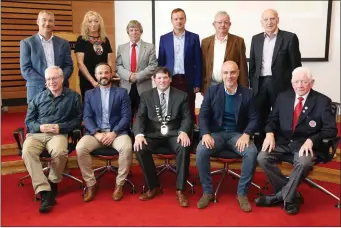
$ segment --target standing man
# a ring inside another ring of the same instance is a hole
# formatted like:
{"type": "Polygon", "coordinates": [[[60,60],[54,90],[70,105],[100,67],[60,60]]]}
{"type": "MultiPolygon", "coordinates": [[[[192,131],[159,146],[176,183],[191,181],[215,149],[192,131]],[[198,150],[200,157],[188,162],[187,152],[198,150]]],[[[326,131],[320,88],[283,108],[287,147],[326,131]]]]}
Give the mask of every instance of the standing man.
{"type": "Polygon", "coordinates": [[[70,49],[69,42],[59,37],[53,35],[53,31],[55,23],[54,15],[52,12],[43,10],[38,15],[37,24],[39,27],[39,33],[20,41],[20,67],[22,75],[27,82],[26,84],[27,88],[27,104],[31,101],[36,94],[45,89],[45,82],[44,73],[45,69],[53,65],[58,66],[62,69],[64,76],[64,86],[67,87],[70,85],[68,81],[73,71],[73,63],[70,49]]]}
{"type": "Polygon", "coordinates": [[[151,78],[153,73],[157,66],[157,62],[154,45],[150,43],[144,42],[141,38],[143,31],[141,23],[135,20],[131,20],[128,24],[126,30],[130,40],[128,43],[124,44],[118,46],[116,62],[116,68],[118,76],[121,78],[120,83],[120,87],[127,89],[131,100],[132,112],[132,116],[137,112],[140,100],[140,94],[152,88],[152,83],[151,78]]]}
{"type": "Polygon", "coordinates": [[[202,138],[198,145],[196,155],[196,161],[201,183],[203,187],[203,194],[196,207],[205,209],[214,198],[213,194],[212,181],[210,173],[210,156],[215,153],[221,154],[226,149],[237,154],[242,158],[241,174],[238,186],[237,197],[241,210],[245,212],[251,211],[251,206],[247,197],[248,191],[256,165],[256,160],[258,151],[256,147],[250,139],[253,134],[258,128],[258,119],[257,112],[252,97],[252,91],[248,88],[238,85],[239,70],[237,64],[232,61],[227,61],[222,65],[221,72],[223,82],[213,86],[209,87],[203,101],[200,111],[199,120],[200,134],[202,138]]]}
{"type": "Polygon", "coordinates": [[[81,100],[79,94],[66,87],[63,88],[63,70],[57,66],[50,66],[45,71],[46,85],[47,89],[37,94],[28,105],[28,108],[25,123],[27,127],[27,135],[23,145],[22,156],[23,160],[31,178],[35,194],[40,194],[41,200],[39,211],[42,213],[49,212],[56,203],[55,199],[57,192],[57,185],[62,179],[62,173],[67,162],[68,148],[68,133],[80,127],[82,121],[81,100]],[[45,148],[50,155],[52,160],[50,170],[48,177],[45,177],[39,157],[45,148]]]}
{"type": "Polygon", "coordinates": [[[224,62],[228,61],[233,61],[238,64],[239,72],[238,84],[249,88],[248,72],[247,67],[246,54],[245,56],[246,49],[245,44],[243,38],[229,33],[229,30],[231,25],[230,16],[224,11],[219,11],[216,15],[214,19],[213,25],[216,31],[216,34],[206,38],[202,40],[202,44],[201,49],[202,49],[203,67],[203,73],[202,92],[205,93],[207,89],[210,85],[215,85],[220,83],[223,81],[221,73],[221,68],[224,62]]]}
{"type": "Polygon", "coordinates": [[[252,37],[250,53],[249,72],[249,79],[254,96],[256,96],[256,102],[260,117],[260,128],[261,138],[264,138],[264,134],[263,129],[267,118],[279,92],[287,90],[292,88],[290,84],[292,71],[301,65],[301,57],[298,38],[296,34],[278,29],[279,18],[277,12],[271,8],[262,13],[261,19],[261,23],[265,31],[252,37]]]}
{"type": "Polygon", "coordinates": [[[190,143],[189,134],[192,130],[192,120],[188,105],[187,94],[184,92],[170,86],[171,82],[171,72],[165,67],[158,67],[153,75],[156,87],[146,92],[141,95],[141,101],[134,126],[134,132],[135,138],[134,149],[136,152],[136,157],[142,169],[149,190],[145,193],[141,195],[139,199],[145,201],[153,198],[161,193],[160,184],[153,159],[152,154],[159,146],[167,146],[171,152],[176,153],[176,174],[177,178],[176,185],[176,197],[181,207],[189,207],[189,201],[184,192],[189,171],[190,154],[189,147],[190,143]]]}
{"type": "Polygon", "coordinates": [[[167,67],[170,70],[172,79],[172,86],[185,92],[187,92],[190,111],[193,119],[195,116],[195,93],[200,91],[202,80],[202,60],[199,36],[196,34],[185,30],[186,16],[184,10],[177,8],[172,11],[171,16],[171,21],[173,25],[173,31],[160,37],[158,61],[158,65],[167,67]]]}
{"type": "Polygon", "coordinates": [[[122,199],[123,195],[123,187],[126,178],[129,172],[132,161],[132,143],[129,134],[130,130],[131,112],[131,106],[129,97],[127,91],[112,84],[112,71],[110,66],[106,63],[99,63],[95,68],[95,76],[100,86],[85,92],[84,112],[84,123],[86,131],[86,135],[80,139],[76,147],[77,159],[84,180],[85,180],[87,188],[83,198],[84,202],[88,202],[94,199],[98,188],[92,167],[92,160],[90,154],[95,149],[107,146],[115,148],[119,153],[118,165],[119,165],[116,181],[116,186],[112,196],[113,200],[118,201],[122,199]]]}
{"type": "Polygon", "coordinates": [[[297,67],[292,74],[292,86],[293,90],[287,91],[279,94],[269,117],[265,128],[266,136],[260,153],[257,158],[259,165],[264,171],[268,179],[273,186],[276,194],[267,196],[262,196],[256,199],[256,206],[272,206],[276,204],[284,203],[284,208],[287,214],[297,214],[303,201],[301,194],[297,192],[297,188],[301,182],[309,173],[314,163],[315,158],[329,152],[327,148],[325,151],[322,142],[323,139],[336,137],[337,133],[335,114],[332,113],[331,104],[331,99],[324,95],[312,89],[315,82],[309,69],[302,67],[297,67]],[[288,179],[275,164],[282,161],[284,156],[293,156],[293,170],[288,179]]]}

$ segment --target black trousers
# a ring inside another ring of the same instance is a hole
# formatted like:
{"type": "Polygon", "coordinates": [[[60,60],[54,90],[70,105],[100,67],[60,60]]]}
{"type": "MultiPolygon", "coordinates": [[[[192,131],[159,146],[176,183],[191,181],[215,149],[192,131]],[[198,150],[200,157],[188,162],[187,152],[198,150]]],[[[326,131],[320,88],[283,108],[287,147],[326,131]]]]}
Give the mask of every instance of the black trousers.
{"type": "Polygon", "coordinates": [[[160,186],[160,183],[158,178],[156,169],[152,154],[158,153],[157,149],[163,146],[168,148],[171,152],[176,154],[176,186],[177,190],[185,190],[186,183],[188,178],[190,158],[189,147],[184,147],[177,143],[177,137],[161,138],[153,138],[153,139],[146,137],[147,145],[143,144],[142,150],[136,152],[136,157],[139,163],[144,175],[147,185],[150,190],[160,186]]]}
{"type": "Polygon", "coordinates": [[[132,83],[131,85],[131,89],[129,93],[129,95],[131,102],[132,119],[133,122],[133,118],[136,113],[137,113],[140,101],[140,96],[139,96],[137,88],[136,83],[132,83]]]}

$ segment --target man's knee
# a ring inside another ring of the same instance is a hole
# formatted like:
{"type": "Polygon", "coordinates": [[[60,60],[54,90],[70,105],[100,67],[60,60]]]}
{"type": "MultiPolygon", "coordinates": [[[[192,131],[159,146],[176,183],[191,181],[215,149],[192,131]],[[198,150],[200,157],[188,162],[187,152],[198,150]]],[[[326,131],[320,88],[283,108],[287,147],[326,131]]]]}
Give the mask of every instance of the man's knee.
{"type": "Polygon", "coordinates": [[[257,159],[258,151],[255,145],[256,144],[250,143],[250,145],[246,148],[244,152],[242,152],[243,155],[249,159],[256,161],[257,159]]]}
{"type": "Polygon", "coordinates": [[[199,160],[210,155],[210,149],[209,149],[204,145],[202,145],[202,141],[200,141],[197,147],[196,154],[196,159],[200,159],[199,160]]]}
{"type": "Polygon", "coordinates": [[[295,165],[299,167],[305,169],[303,170],[308,170],[312,169],[312,168],[314,164],[314,158],[311,156],[303,156],[299,157],[295,165]]]}
{"type": "Polygon", "coordinates": [[[33,156],[39,156],[39,155],[45,148],[36,140],[31,137],[28,137],[24,142],[22,152],[22,156],[23,158],[28,156],[32,157],[33,156]]]}
{"type": "Polygon", "coordinates": [[[56,146],[58,147],[52,149],[51,153],[51,157],[52,159],[57,158],[62,158],[67,157],[68,153],[68,149],[65,147],[60,147],[56,146]]]}
{"type": "Polygon", "coordinates": [[[257,161],[260,166],[261,166],[269,162],[269,152],[263,151],[261,151],[257,156],[257,161]]]}

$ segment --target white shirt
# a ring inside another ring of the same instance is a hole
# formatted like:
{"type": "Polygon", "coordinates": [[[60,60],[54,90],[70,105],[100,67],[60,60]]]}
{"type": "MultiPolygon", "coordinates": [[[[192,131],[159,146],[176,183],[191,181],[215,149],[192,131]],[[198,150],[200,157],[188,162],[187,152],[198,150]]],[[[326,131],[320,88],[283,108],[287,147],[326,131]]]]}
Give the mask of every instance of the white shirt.
{"type": "Polygon", "coordinates": [[[264,34],[265,40],[264,38],[263,52],[262,61],[261,74],[259,75],[263,76],[267,76],[272,75],[272,69],[271,71],[273,52],[274,54],[274,49],[277,38],[278,28],[277,31],[272,34],[270,38],[265,32],[264,34]]]}
{"type": "MultiPolygon", "coordinates": [[[[135,48],[136,52],[136,67],[138,64],[138,58],[141,45],[141,38],[136,44],[135,48]]],[[[130,45],[129,60],[131,66],[131,60],[132,48],[132,44],[133,44],[130,40],[130,45]]],[[[137,68],[136,71],[137,73],[137,68]]]]}
{"type": "Polygon", "coordinates": [[[170,87],[165,91],[163,92],[158,89],[157,89],[159,97],[160,103],[161,101],[161,97],[162,99],[161,93],[165,93],[166,107],[166,114],[167,112],[166,116],[168,113],[168,103],[169,99],[170,87]]]}
{"type": "Polygon", "coordinates": [[[228,35],[226,35],[223,40],[220,41],[215,35],[214,50],[213,65],[212,78],[212,79],[217,82],[222,82],[221,69],[224,62],[224,59],[226,50],[226,46],[228,38],[228,35]]]}
{"type": "Polygon", "coordinates": [[[40,38],[42,44],[46,59],[47,65],[47,67],[53,66],[55,65],[54,61],[54,55],[53,40],[53,33],[49,40],[46,41],[40,34],[38,34],[40,38]]]}
{"type": "Polygon", "coordinates": [[[178,36],[177,37],[173,31],[174,50],[174,60],[173,75],[178,74],[185,74],[184,57],[185,36],[185,35],[186,31],[184,31],[184,33],[182,35],[178,36]]]}
{"type": "Polygon", "coordinates": [[[294,110],[299,101],[298,98],[301,97],[303,98],[302,103],[302,107],[304,107],[305,102],[310,92],[310,91],[309,89],[308,94],[307,92],[304,96],[300,96],[296,94],[295,99],[294,106],[294,110]]]}
{"type": "Polygon", "coordinates": [[[225,91],[228,95],[235,95],[237,91],[238,87],[237,85],[235,89],[232,93],[228,93],[230,92],[225,88],[227,87],[224,87],[225,91]]]}

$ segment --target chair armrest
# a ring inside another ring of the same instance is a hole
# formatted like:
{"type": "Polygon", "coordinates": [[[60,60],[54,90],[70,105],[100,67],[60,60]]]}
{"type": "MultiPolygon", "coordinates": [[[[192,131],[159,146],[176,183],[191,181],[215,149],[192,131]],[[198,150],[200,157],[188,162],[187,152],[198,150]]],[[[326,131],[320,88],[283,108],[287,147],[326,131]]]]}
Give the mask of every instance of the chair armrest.
{"type": "Polygon", "coordinates": [[[327,153],[329,154],[330,158],[331,161],[334,157],[337,149],[337,147],[340,141],[340,136],[336,136],[338,137],[331,138],[327,138],[322,140],[323,144],[328,148],[328,152],[329,152],[329,148],[331,147],[332,148],[332,152],[331,153],[327,153]]]}
{"type": "Polygon", "coordinates": [[[19,149],[19,154],[23,147],[24,137],[24,129],[23,127],[19,127],[21,128],[17,128],[13,133],[13,137],[14,136],[16,142],[19,149]]]}

